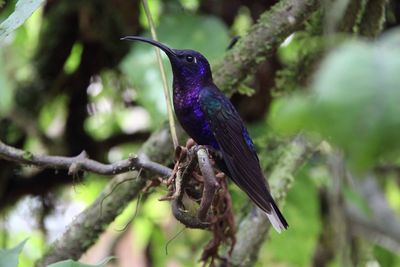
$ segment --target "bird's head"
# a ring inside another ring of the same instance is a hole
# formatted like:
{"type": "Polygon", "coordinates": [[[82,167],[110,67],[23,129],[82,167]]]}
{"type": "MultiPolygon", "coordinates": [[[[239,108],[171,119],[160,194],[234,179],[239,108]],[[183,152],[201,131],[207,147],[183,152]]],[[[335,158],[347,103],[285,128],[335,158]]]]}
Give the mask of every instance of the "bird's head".
{"type": "Polygon", "coordinates": [[[193,50],[183,49],[184,50],[177,49],[173,49],[161,43],[151,39],[143,37],[137,36],[128,36],[121,38],[121,40],[138,41],[146,42],[161,49],[168,57],[172,67],[174,78],[174,83],[181,83],[182,85],[187,83],[192,84],[196,83],[211,82],[212,80],[212,76],[209,64],[207,60],[202,54],[198,52],[193,50]]]}

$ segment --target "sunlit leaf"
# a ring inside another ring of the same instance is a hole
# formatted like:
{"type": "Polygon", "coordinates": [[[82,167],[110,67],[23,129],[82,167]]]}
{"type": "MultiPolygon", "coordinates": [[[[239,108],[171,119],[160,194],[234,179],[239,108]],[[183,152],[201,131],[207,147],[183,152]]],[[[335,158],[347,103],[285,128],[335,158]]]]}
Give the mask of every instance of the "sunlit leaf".
{"type": "Polygon", "coordinates": [[[386,182],[385,189],[388,202],[389,205],[396,211],[400,214],[400,189],[396,182],[396,179],[387,179],[386,182]]]}
{"type": "Polygon", "coordinates": [[[394,31],[384,36],[380,41],[373,43],[368,43],[364,41],[354,41],[341,46],[329,55],[322,63],[315,77],[311,92],[304,94],[299,94],[276,102],[271,120],[272,124],[283,132],[293,132],[304,129],[311,133],[317,133],[333,143],[343,148],[349,158],[350,165],[359,170],[365,170],[383,158],[399,152],[400,144],[398,137],[400,130],[400,107],[399,103],[400,95],[400,31],[394,31]]]}
{"type": "Polygon", "coordinates": [[[64,71],[68,74],[70,74],[74,72],[78,67],[80,63],[82,54],[83,48],[81,43],[75,43],[67,60],[65,63],[64,67],[64,71]]]}
{"type": "Polygon", "coordinates": [[[241,7],[238,11],[238,13],[232,26],[232,29],[235,34],[236,35],[240,36],[244,36],[252,25],[252,21],[251,14],[250,10],[246,7],[241,7]]]}
{"type": "Polygon", "coordinates": [[[180,2],[185,9],[186,7],[186,9],[194,11],[195,10],[199,7],[199,0],[180,0],[180,2]]]}
{"type": "Polygon", "coordinates": [[[18,265],[18,258],[24,246],[27,241],[27,239],[26,239],[13,248],[9,249],[0,249],[0,267],[17,267],[18,265]]]}
{"type": "Polygon", "coordinates": [[[96,265],[92,265],[86,264],[71,260],[66,260],[51,264],[52,265],[48,265],[48,267],[102,267],[106,266],[109,261],[115,258],[116,257],[107,257],[100,263],[96,265]]]}
{"type": "Polygon", "coordinates": [[[3,21],[0,25],[0,39],[3,39],[16,29],[22,25],[25,21],[27,19],[31,16],[33,12],[39,8],[44,2],[44,0],[20,0],[16,3],[15,10],[5,21],[3,21]]]}

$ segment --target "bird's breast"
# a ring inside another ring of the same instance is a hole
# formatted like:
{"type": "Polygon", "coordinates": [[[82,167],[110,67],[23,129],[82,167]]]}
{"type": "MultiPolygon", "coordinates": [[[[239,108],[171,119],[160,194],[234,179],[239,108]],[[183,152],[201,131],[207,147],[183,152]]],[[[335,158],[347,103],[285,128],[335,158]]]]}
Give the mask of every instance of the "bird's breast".
{"type": "Polygon", "coordinates": [[[180,94],[174,94],[174,107],[177,118],[180,123],[189,136],[195,140],[197,144],[204,145],[208,145],[212,146],[216,149],[220,148],[219,147],[212,132],[209,122],[207,118],[201,108],[199,101],[199,94],[188,94],[184,95],[180,94]]]}

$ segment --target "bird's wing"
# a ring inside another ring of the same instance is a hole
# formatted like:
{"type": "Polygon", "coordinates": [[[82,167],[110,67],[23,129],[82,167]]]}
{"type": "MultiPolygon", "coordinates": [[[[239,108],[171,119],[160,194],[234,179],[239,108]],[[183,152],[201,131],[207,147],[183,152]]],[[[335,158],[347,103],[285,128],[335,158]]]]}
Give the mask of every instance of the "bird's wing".
{"type": "Polygon", "coordinates": [[[254,150],[254,145],[249,137],[241,119],[231,103],[223,94],[209,88],[203,90],[200,96],[200,103],[203,111],[206,115],[214,135],[220,147],[223,154],[224,160],[231,175],[233,180],[263,209],[268,212],[272,211],[266,197],[268,194],[264,180],[261,171],[257,155],[254,150]]]}
{"type": "Polygon", "coordinates": [[[200,102],[202,110],[206,115],[214,135],[222,152],[226,166],[232,179],[255,203],[259,207],[267,214],[274,226],[278,231],[287,228],[287,223],[277,207],[268,190],[262,173],[257,155],[252,141],[238,113],[232,104],[217,88],[212,87],[201,90],[200,98],[200,102]],[[276,220],[274,225],[273,219],[276,220]]]}

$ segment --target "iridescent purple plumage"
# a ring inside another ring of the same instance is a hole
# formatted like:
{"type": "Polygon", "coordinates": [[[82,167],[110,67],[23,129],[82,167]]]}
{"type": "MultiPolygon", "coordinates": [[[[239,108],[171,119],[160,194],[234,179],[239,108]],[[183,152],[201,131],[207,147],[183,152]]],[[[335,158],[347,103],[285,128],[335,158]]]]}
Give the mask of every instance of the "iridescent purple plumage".
{"type": "Polygon", "coordinates": [[[199,99],[200,94],[208,80],[213,78],[209,70],[210,68],[205,58],[198,52],[191,50],[173,50],[178,56],[190,53],[200,66],[199,67],[199,72],[203,75],[193,75],[189,69],[183,69],[179,67],[173,67],[174,78],[173,81],[173,100],[175,113],[180,123],[186,132],[195,140],[197,144],[204,145],[209,145],[216,149],[220,148],[213,134],[209,123],[201,107],[199,99]],[[177,73],[185,73],[185,75],[177,75],[177,73]]]}
{"type": "Polygon", "coordinates": [[[175,113],[180,123],[184,129],[198,144],[203,145],[209,145],[216,149],[220,149],[219,148],[218,144],[213,134],[209,123],[207,120],[205,115],[200,106],[198,95],[198,94],[184,95],[180,95],[176,96],[174,93],[174,107],[175,113]]]}

